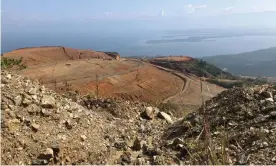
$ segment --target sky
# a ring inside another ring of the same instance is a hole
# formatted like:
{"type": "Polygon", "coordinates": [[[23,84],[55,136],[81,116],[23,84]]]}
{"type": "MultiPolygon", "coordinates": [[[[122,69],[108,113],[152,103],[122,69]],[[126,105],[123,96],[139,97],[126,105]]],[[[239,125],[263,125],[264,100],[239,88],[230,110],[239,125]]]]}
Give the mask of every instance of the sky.
{"type": "Polygon", "coordinates": [[[272,20],[276,13],[276,0],[2,0],[1,8],[2,24],[2,31],[29,31],[64,30],[65,26],[68,31],[75,30],[82,30],[87,31],[93,27],[98,31],[102,30],[149,29],[157,30],[170,29],[193,28],[198,28],[205,27],[209,28],[242,27],[262,27],[271,28],[276,27],[276,22],[272,20]]]}

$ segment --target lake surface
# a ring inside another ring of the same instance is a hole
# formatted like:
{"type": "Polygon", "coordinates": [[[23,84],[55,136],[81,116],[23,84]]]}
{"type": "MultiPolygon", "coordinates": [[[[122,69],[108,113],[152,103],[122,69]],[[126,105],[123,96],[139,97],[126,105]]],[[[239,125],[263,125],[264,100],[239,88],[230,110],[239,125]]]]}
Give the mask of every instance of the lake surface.
{"type": "Polygon", "coordinates": [[[131,33],[129,32],[117,34],[76,33],[7,33],[2,33],[1,53],[24,47],[49,46],[62,46],[83,49],[88,49],[100,51],[114,51],[118,52],[123,56],[145,56],[168,55],[186,55],[194,57],[198,57],[225,54],[232,54],[257,50],[276,46],[276,34],[264,33],[232,33],[218,32],[220,33],[212,32],[191,32],[187,31],[179,32],[166,32],[162,31],[158,32],[152,31],[146,32],[135,32],[131,33]]]}

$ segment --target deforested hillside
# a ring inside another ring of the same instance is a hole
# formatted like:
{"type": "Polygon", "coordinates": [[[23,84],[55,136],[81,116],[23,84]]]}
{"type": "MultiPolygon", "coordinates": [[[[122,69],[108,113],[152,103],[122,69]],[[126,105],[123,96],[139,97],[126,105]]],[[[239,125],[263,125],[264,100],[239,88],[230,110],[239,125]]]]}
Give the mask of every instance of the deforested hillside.
{"type": "MultiPolygon", "coordinates": [[[[4,68],[33,80],[37,79],[46,87],[51,89],[59,93],[63,93],[68,91],[77,92],[83,95],[89,94],[100,97],[113,97],[135,101],[138,100],[154,104],[158,103],[169,102],[176,104],[183,104],[197,106],[201,105],[200,79],[195,75],[190,78],[185,75],[172,74],[176,72],[161,69],[157,66],[135,58],[121,58],[118,52],[102,52],[87,50],[81,50],[63,47],[34,47],[15,50],[4,54],[1,59],[1,63],[4,68]]],[[[225,89],[214,84],[205,82],[203,90],[204,98],[209,99],[225,89]]],[[[194,70],[199,71],[196,66],[194,70]]],[[[179,57],[170,57],[174,59],[179,57]]]]}
{"type": "Polygon", "coordinates": [[[1,164],[29,164],[37,164],[41,165],[50,164],[125,164],[152,165],[161,164],[201,164],[276,164],[275,154],[276,150],[276,86],[258,86],[243,88],[235,88],[225,91],[208,101],[197,111],[189,114],[179,120],[170,109],[164,111],[143,102],[131,102],[124,100],[119,100],[99,98],[94,98],[90,96],[66,95],[58,95],[53,91],[46,88],[37,81],[32,81],[24,77],[2,70],[1,75],[1,164]]]}
{"type": "Polygon", "coordinates": [[[89,59],[93,58],[98,59],[108,59],[110,60],[115,59],[119,59],[120,55],[117,53],[116,55],[110,54],[109,55],[103,52],[101,52],[90,50],[82,50],[71,48],[64,47],[60,46],[44,46],[40,47],[37,47],[23,48],[11,51],[12,52],[5,53],[4,52],[3,57],[9,58],[16,59],[22,58],[23,62],[28,66],[36,65],[41,64],[57,63],[57,62],[74,60],[81,59],[89,59]]]}
{"type": "Polygon", "coordinates": [[[173,116],[159,110],[149,104],[138,102],[132,102],[121,100],[94,98],[90,96],[81,97],[77,96],[68,98],[63,95],[58,95],[53,91],[46,88],[37,81],[32,81],[24,77],[2,70],[1,73],[1,164],[6,165],[17,165],[21,164],[28,165],[52,165],[56,164],[60,165],[102,164],[128,164],[132,163],[148,164],[153,163],[153,154],[147,154],[148,160],[141,161],[143,154],[142,145],[147,144],[149,153],[153,151],[157,138],[161,133],[160,131],[176,120],[173,116]],[[155,118],[155,114],[160,114],[158,118],[155,118]],[[139,143],[143,140],[143,144],[139,143]]]}

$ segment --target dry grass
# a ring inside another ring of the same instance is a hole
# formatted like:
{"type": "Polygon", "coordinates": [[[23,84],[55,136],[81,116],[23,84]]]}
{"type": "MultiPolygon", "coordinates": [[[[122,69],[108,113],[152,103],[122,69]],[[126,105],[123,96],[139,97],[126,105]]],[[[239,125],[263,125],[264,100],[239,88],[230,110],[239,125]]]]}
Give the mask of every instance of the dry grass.
{"type": "Polygon", "coordinates": [[[190,163],[198,164],[217,165],[224,165],[229,164],[229,155],[227,151],[229,139],[228,141],[228,134],[226,130],[225,126],[222,134],[220,139],[221,141],[220,143],[216,142],[212,139],[211,131],[210,127],[211,127],[206,113],[205,102],[203,94],[203,81],[204,80],[200,79],[200,89],[201,93],[202,105],[200,109],[198,110],[200,115],[203,117],[203,129],[201,132],[195,139],[193,138],[194,141],[191,141],[191,144],[189,148],[193,149],[192,151],[188,151],[188,153],[190,157],[190,163]],[[220,145],[220,147],[217,146],[220,145]]]}

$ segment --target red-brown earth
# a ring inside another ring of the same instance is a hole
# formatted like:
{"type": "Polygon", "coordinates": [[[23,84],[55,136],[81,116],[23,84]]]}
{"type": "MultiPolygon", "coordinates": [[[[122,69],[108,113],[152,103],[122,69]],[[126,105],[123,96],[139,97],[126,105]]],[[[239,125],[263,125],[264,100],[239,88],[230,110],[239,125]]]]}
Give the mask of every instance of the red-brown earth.
{"type": "MultiPolygon", "coordinates": [[[[103,52],[98,52],[90,50],[79,50],[70,48],[58,47],[40,47],[36,48],[25,48],[12,51],[3,55],[5,57],[17,59],[23,57],[23,63],[27,64],[27,68],[16,72],[19,74],[34,79],[38,79],[41,83],[50,88],[59,92],[63,92],[69,90],[77,91],[82,94],[89,94],[107,97],[117,97],[130,100],[141,100],[152,103],[169,102],[179,104],[200,105],[202,101],[202,94],[205,101],[224,90],[224,89],[213,84],[203,82],[203,93],[200,89],[200,80],[197,76],[185,73],[181,73],[132,58],[121,58],[117,60],[103,52]]],[[[187,61],[193,58],[188,57],[171,56],[162,58],[163,61],[165,59],[179,61],[187,61]]]]}

